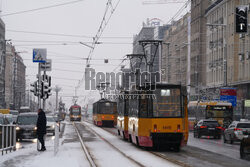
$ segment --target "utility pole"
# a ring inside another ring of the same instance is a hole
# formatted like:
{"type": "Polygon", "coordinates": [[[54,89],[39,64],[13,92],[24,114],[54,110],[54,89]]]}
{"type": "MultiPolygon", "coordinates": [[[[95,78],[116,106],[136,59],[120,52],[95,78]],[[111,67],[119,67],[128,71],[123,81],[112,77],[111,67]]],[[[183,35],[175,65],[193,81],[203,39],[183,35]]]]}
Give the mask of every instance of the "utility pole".
{"type": "Polygon", "coordinates": [[[58,93],[62,90],[57,84],[53,90],[56,92],[56,112],[58,109],[58,93]]]}

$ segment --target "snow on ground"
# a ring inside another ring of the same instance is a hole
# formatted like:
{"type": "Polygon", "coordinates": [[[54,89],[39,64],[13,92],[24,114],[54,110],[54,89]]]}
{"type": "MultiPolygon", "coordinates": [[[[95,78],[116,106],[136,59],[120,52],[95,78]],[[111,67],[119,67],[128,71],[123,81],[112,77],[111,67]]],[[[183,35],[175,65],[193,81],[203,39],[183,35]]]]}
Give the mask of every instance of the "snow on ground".
{"type": "MultiPolygon", "coordinates": [[[[145,166],[150,167],[172,167],[179,166],[166,160],[156,156],[147,151],[143,149],[138,148],[134,145],[125,141],[122,140],[118,137],[111,134],[100,128],[95,126],[95,125],[85,122],[83,124],[87,126],[88,126],[105,139],[111,142],[112,144],[113,145],[124,153],[128,156],[134,159],[139,162],[145,166]]],[[[120,163],[119,167],[124,166],[129,166],[129,165],[122,163],[120,163]]],[[[116,158],[115,161],[117,161],[116,158]]]]}
{"type": "Polygon", "coordinates": [[[34,143],[27,145],[23,148],[17,151],[10,153],[6,154],[0,158],[0,166],[3,167],[62,167],[66,166],[79,167],[88,167],[89,165],[81,146],[76,133],[71,124],[66,124],[64,133],[63,138],[60,139],[59,152],[54,156],[54,140],[46,141],[46,152],[39,152],[35,149],[37,149],[37,143],[34,143]]]}

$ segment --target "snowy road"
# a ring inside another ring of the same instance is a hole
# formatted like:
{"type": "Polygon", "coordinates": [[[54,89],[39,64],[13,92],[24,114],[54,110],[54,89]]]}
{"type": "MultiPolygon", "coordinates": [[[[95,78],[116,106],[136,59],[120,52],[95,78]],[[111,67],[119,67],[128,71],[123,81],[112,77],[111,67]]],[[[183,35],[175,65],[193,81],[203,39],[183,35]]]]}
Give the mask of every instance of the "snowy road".
{"type": "MultiPolygon", "coordinates": [[[[167,158],[174,161],[177,161],[188,166],[201,167],[220,167],[224,166],[231,167],[236,167],[234,166],[241,167],[250,166],[250,162],[245,160],[241,160],[239,156],[239,143],[236,143],[232,145],[230,144],[225,144],[222,139],[220,140],[215,140],[211,137],[210,139],[205,137],[200,139],[194,138],[192,133],[189,134],[189,139],[188,146],[182,148],[180,152],[166,151],[162,151],[152,152],[167,158]]],[[[117,136],[117,130],[114,128],[103,128],[104,130],[109,132],[109,133],[117,136]]]]}
{"type": "Polygon", "coordinates": [[[111,166],[117,167],[117,166],[121,167],[125,167],[130,166],[128,167],[139,166],[155,166],[159,167],[162,166],[166,167],[171,166],[179,166],[170,162],[158,157],[151,154],[146,151],[133,146],[131,144],[121,140],[115,136],[109,133],[104,130],[93,125],[85,122],[86,123],[75,123],[89,151],[97,166],[101,166],[106,167],[106,166],[113,167],[111,166]]]}
{"type": "Polygon", "coordinates": [[[53,166],[57,167],[68,166],[76,167],[86,167],[90,166],[86,156],[83,150],[77,133],[75,127],[76,126],[87,149],[96,165],[99,167],[128,167],[144,166],[146,167],[151,166],[162,167],[174,166],[215,167],[241,167],[250,166],[250,161],[247,161],[239,159],[239,144],[224,144],[222,140],[217,140],[206,138],[197,139],[192,137],[194,136],[190,132],[188,146],[182,148],[180,152],[168,151],[154,151],[147,149],[140,148],[124,140],[117,136],[117,129],[113,128],[100,128],[88,122],[84,121],[80,123],[76,122],[74,127],[71,122],[66,122],[65,130],[60,142],[59,152],[54,156],[53,148],[54,140],[54,136],[48,136],[46,140],[47,151],[43,152],[36,152],[36,140],[33,140],[18,142],[17,147],[19,147],[15,152],[6,154],[0,158],[0,166],[3,167],[35,167],[53,166]]]}

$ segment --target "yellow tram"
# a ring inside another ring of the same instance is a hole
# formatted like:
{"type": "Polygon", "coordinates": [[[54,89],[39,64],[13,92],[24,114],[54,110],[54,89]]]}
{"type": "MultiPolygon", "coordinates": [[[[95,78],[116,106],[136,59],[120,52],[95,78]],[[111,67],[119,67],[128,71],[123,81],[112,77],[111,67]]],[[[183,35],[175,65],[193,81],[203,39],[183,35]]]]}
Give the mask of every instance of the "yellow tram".
{"type": "Polygon", "coordinates": [[[129,138],[128,131],[128,118],[129,102],[129,97],[128,92],[122,92],[124,93],[120,95],[122,96],[118,99],[118,112],[117,123],[118,135],[122,137],[123,137],[123,139],[127,140],[129,138]]]}
{"type": "Polygon", "coordinates": [[[188,140],[188,124],[187,101],[187,96],[186,87],[180,85],[160,84],[155,85],[147,86],[139,88],[141,91],[136,91],[130,94],[128,118],[128,126],[129,140],[135,144],[139,146],[146,147],[153,147],[158,148],[162,146],[172,148],[179,151],[180,147],[186,145],[188,140]],[[134,98],[134,95],[139,96],[134,98]]]}
{"type": "Polygon", "coordinates": [[[117,103],[115,102],[110,101],[106,99],[101,99],[93,104],[93,123],[98,126],[115,126],[117,122],[117,103]]]}

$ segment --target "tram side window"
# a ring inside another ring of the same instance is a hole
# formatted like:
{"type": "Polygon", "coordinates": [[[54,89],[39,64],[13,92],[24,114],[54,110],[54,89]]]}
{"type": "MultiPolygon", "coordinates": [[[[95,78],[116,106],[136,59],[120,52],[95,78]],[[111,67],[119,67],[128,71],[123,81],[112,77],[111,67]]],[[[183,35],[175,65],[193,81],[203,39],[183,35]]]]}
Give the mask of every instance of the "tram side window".
{"type": "Polygon", "coordinates": [[[140,109],[139,113],[140,117],[145,118],[147,117],[147,104],[148,104],[146,96],[144,95],[145,96],[141,96],[140,102],[139,105],[140,103],[139,111],[140,109]]]}
{"type": "Polygon", "coordinates": [[[130,105],[129,112],[129,116],[133,116],[137,117],[138,115],[138,100],[136,99],[130,99],[129,104],[130,105]]]}
{"type": "Polygon", "coordinates": [[[122,110],[123,106],[123,104],[120,100],[118,103],[118,115],[122,115],[122,113],[123,111],[122,112],[123,108],[122,110]]]}
{"type": "Polygon", "coordinates": [[[156,99],[153,100],[153,117],[182,117],[181,108],[180,89],[159,89],[154,92],[156,96],[156,99]]]}
{"type": "Polygon", "coordinates": [[[129,104],[129,100],[125,100],[125,105],[124,112],[124,116],[128,116],[129,104]]]}

